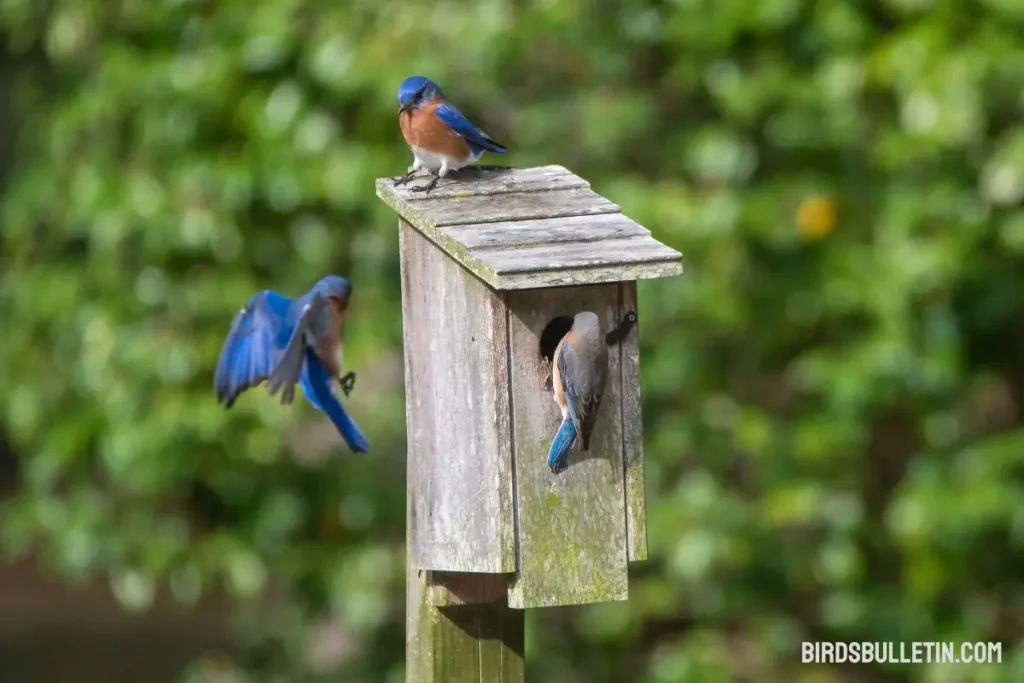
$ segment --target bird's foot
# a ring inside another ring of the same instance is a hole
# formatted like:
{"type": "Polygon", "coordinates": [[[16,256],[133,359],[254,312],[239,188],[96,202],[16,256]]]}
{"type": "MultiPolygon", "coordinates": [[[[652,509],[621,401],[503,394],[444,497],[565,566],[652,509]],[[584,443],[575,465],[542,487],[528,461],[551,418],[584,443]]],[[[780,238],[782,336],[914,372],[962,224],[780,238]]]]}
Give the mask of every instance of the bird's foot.
{"type": "Polygon", "coordinates": [[[410,188],[409,192],[422,192],[428,194],[438,183],[440,179],[440,176],[435,176],[428,184],[421,186],[414,187],[410,188]]]}
{"type": "Polygon", "coordinates": [[[553,390],[553,386],[552,363],[545,358],[541,360],[542,368],[545,373],[543,385],[545,391],[549,392],[553,390]]]}
{"type": "Polygon", "coordinates": [[[354,371],[350,371],[339,379],[339,385],[346,398],[348,398],[355,385],[356,378],[356,374],[354,371]]]}
{"type": "Polygon", "coordinates": [[[407,183],[414,178],[420,169],[412,168],[405,174],[399,177],[393,178],[394,186],[397,187],[403,185],[407,183]]]}

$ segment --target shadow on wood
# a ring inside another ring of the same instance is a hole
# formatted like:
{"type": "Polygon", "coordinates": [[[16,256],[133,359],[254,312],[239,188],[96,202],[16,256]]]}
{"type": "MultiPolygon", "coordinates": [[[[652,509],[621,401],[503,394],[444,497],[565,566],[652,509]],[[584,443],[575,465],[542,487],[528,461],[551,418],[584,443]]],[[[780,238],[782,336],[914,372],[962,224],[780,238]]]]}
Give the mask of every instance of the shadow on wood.
{"type": "Polygon", "coordinates": [[[489,596],[498,601],[437,606],[431,598],[436,596],[433,572],[409,568],[407,579],[407,680],[419,683],[521,683],[524,679],[524,611],[509,609],[505,600],[505,576],[500,577],[500,591],[488,590],[495,582],[491,575],[465,574],[456,581],[463,597],[481,598],[489,596]]]}

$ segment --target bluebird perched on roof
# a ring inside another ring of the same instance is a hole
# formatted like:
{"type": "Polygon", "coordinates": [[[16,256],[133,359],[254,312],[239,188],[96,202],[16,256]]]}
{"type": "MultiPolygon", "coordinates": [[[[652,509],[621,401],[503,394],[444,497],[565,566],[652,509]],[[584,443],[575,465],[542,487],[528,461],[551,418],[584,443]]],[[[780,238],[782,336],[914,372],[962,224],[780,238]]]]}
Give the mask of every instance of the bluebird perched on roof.
{"type": "Polygon", "coordinates": [[[330,418],[351,450],[366,453],[371,445],[339,401],[337,393],[339,387],[347,397],[354,384],[355,374],[351,372],[340,378],[345,313],[351,293],[351,285],[344,277],[329,275],[320,280],[308,293],[294,300],[268,289],[253,295],[235,317],[221,351],[215,373],[214,383],[219,402],[230,408],[240,393],[265,381],[272,396],[282,390],[282,403],[290,404],[294,397],[296,382],[300,383],[307,400],[330,418]]]}
{"type": "Polygon", "coordinates": [[[606,337],[602,335],[598,315],[589,311],[583,311],[575,315],[572,326],[556,346],[552,364],[552,384],[554,399],[562,411],[562,422],[555,435],[549,451],[548,464],[552,472],[556,474],[566,468],[567,459],[574,444],[579,440],[583,452],[588,451],[591,437],[603,396],[608,372],[608,354],[606,337]]]}
{"type": "Polygon", "coordinates": [[[487,151],[505,154],[507,149],[473,124],[452,104],[445,97],[436,83],[423,76],[414,76],[404,80],[398,88],[399,120],[401,130],[414,155],[414,163],[409,173],[396,180],[396,186],[406,183],[422,168],[428,169],[435,177],[426,186],[411,188],[414,192],[428,192],[450,171],[457,170],[474,163],[487,151]]]}

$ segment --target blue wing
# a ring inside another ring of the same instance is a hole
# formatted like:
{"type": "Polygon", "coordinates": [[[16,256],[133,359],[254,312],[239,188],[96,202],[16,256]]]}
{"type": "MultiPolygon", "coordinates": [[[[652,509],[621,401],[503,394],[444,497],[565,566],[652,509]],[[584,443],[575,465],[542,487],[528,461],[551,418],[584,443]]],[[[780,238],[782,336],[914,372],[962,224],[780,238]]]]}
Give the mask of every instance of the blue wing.
{"type": "Polygon", "coordinates": [[[577,433],[581,439],[581,448],[586,452],[589,448],[589,441],[594,427],[596,415],[602,398],[600,395],[586,395],[579,393],[573,381],[574,374],[573,369],[577,363],[576,354],[570,343],[562,343],[562,348],[558,358],[559,373],[565,396],[567,410],[577,433]]]}
{"type": "Polygon", "coordinates": [[[307,347],[305,351],[305,361],[302,372],[301,385],[306,398],[313,406],[327,415],[335,425],[351,451],[364,453],[369,451],[370,445],[368,440],[344,409],[331,387],[331,377],[327,370],[311,349],[307,347]]]}
{"type": "Polygon", "coordinates": [[[436,108],[436,115],[455,132],[466,140],[475,153],[487,150],[498,153],[507,153],[507,149],[471,123],[456,107],[449,102],[444,102],[436,108]]]}
{"type": "Polygon", "coordinates": [[[549,467],[553,473],[557,473],[565,469],[567,460],[577,436],[577,431],[572,419],[564,419],[556,433],[549,450],[548,459],[548,463],[549,467]]]}
{"type": "Polygon", "coordinates": [[[234,318],[231,329],[222,347],[215,372],[214,383],[218,401],[230,408],[241,393],[267,379],[274,367],[282,347],[281,339],[287,342],[286,316],[291,302],[288,298],[268,290],[254,295],[234,318]]]}

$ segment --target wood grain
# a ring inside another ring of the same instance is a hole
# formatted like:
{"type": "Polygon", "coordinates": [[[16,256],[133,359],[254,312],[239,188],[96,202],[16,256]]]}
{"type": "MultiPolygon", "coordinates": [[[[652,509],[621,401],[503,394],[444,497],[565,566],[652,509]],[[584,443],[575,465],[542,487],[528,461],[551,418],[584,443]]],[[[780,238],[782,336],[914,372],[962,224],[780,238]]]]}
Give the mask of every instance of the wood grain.
{"type": "Polygon", "coordinates": [[[412,558],[417,569],[501,573],[515,571],[507,343],[504,295],[487,288],[413,228],[403,223],[400,232],[408,451],[409,522],[412,558]]]}
{"type": "Polygon", "coordinates": [[[453,195],[447,198],[430,198],[422,200],[407,200],[396,195],[393,207],[408,222],[428,235],[438,227],[518,220],[613,213],[621,212],[620,207],[590,190],[585,188],[563,190],[504,193],[485,196],[453,195]]]}
{"type": "Polygon", "coordinates": [[[625,482],[626,529],[628,560],[633,561],[646,560],[648,555],[645,492],[645,470],[644,465],[639,350],[639,329],[643,319],[637,306],[636,282],[624,282],[619,285],[622,315],[631,310],[637,312],[637,321],[632,330],[618,346],[622,377],[622,396],[621,409],[622,413],[623,455],[625,482]]]}
{"type": "Polygon", "coordinates": [[[549,191],[562,189],[585,188],[590,186],[587,181],[572,173],[562,166],[551,165],[522,169],[511,167],[473,166],[451,172],[428,194],[412,191],[411,188],[426,182],[428,176],[424,175],[423,180],[415,179],[409,183],[395,187],[393,179],[380,179],[387,191],[405,201],[413,202],[440,198],[463,197],[474,197],[515,192],[549,191]]]}
{"type": "Polygon", "coordinates": [[[545,370],[541,362],[539,341],[545,325],[555,317],[590,310],[596,313],[607,331],[620,317],[618,285],[595,286],[512,292],[508,294],[510,354],[513,360],[512,394],[519,558],[518,574],[509,591],[509,605],[521,608],[626,600],[628,593],[621,412],[621,374],[619,354],[609,353],[608,382],[587,455],[574,448],[565,471],[553,475],[547,465],[547,451],[562,417],[549,391],[544,388],[545,370]]]}
{"type": "Polygon", "coordinates": [[[440,229],[440,233],[447,235],[461,244],[470,251],[507,249],[531,246],[576,242],[597,241],[614,238],[650,236],[649,230],[620,213],[584,216],[573,216],[560,218],[512,221],[484,224],[454,226],[440,229]]]}
{"type": "Polygon", "coordinates": [[[508,274],[494,274],[488,283],[496,289],[506,291],[618,282],[644,279],[670,277],[682,273],[679,262],[659,262],[656,263],[603,265],[570,270],[546,270],[519,272],[508,274]]]}
{"type": "Polygon", "coordinates": [[[590,240],[563,244],[550,244],[527,246],[514,249],[481,249],[473,251],[473,255],[484,261],[499,274],[508,274],[529,271],[552,271],[610,265],[643,264],[664,261],[678,261],[679,253],[649,236],[643,235],[617,239],[590,240]]]}

